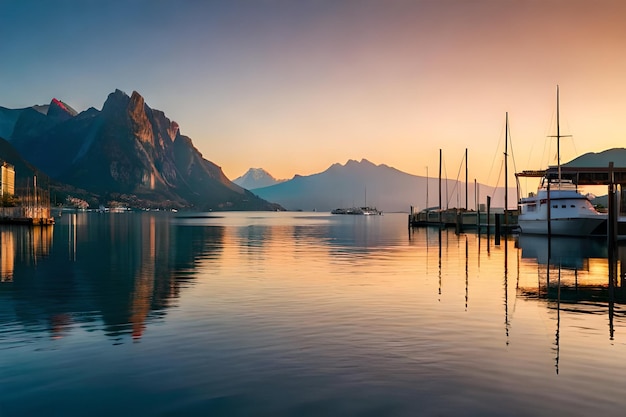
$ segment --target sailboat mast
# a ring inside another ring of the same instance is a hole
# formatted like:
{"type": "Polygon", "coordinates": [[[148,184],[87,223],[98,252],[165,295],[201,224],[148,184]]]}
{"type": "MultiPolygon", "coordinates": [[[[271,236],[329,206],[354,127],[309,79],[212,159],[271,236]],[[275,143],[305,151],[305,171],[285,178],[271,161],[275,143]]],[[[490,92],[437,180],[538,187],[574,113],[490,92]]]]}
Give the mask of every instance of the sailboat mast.
{"type": "Polygon", "coordinates": [[[560,150],[560,134],[559,111],[559,87],[557,84],[557,107],[556,111],[557,131],[557,164],[558,174],[559,188],[560,190],[561,179],[560,150]]]}
{"type": "Polygon", "coordinates": [[[426,166],[426,179],[427,177],[426,186],[426,209],[430,208],[429,207],[429,179],[428,166],[426,166]]]}
{"type": "Polygon", "coordinates": [[[439,203],[438,209],[439,217],[438,221],[441,226],[442,218],[442,199],[441,192],[442,192],[441,188],[442,162],[442,149],[440,149],[439,152],[439,183],[438,181],[439,189],[439,193],[438,205],[439,203]]]}
{"type": "Polygon", "coordinates": [[[504,206],[505,220],[505,225],[509,226],[508,225],[508,217],[507,213],[508,203],[508,139],[509,129],[508,116],[508,112],[506,112],[505,133],[505,150],[504,154],[505,160],[505,188],[504,192],[505,196],[504,206]]]}
{"type": "Polygon", "coordinates": [[[439,156],[439,202],[438,200],[439,205],[439,209],[441,212],[442,206],[442,198],[441,194],[442,190],[441,189],[442,181],[441,177],[442,173],[442,149],[440,149],[439,156]]]}
{"type": "Polygon", "coordinates": [[[34,176],[33,182],[34,186],[34,191],[33,198],[34,202],[33,211],[33,217],[39,217],[37,216],[38,206],[37,185],[37,178],[35,174],[34,176]]]}
{"type": "MultiPolygon", "coordinates": [[[[558,190],[561,186],[562,173],[560,161],[561,161],[560,154],[560,139],[563,137],[571,137],[571,135],[560,135],[560,117],[559,94],[559,87],[557,84],[557,106],[556,113],[557,135],[548,137],[557,137],[557,160],[558,182],[558,190]]],[[[548,181],[549,183],[549,178],[548,181]]]]}
{"type": "Polygon", "coordinates": [[[466,147],[465,152],[465,209],[467,212],[468,208],[468,150],[466,147]]]}

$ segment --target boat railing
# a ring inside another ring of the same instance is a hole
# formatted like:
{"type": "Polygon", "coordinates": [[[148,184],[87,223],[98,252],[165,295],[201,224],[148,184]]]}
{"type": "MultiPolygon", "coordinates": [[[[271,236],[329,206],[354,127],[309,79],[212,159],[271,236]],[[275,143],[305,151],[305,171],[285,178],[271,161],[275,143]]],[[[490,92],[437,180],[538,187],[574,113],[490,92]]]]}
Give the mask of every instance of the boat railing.
{"type": "Polygon", "coordinates": [[[548,185],[550,186],[550,190],[571,190],[578,191],[578,186],[572,180],[568,179],[547,179],[546,178],[542,181],[540,189],[543,190],[547,190],[548,185]]]}

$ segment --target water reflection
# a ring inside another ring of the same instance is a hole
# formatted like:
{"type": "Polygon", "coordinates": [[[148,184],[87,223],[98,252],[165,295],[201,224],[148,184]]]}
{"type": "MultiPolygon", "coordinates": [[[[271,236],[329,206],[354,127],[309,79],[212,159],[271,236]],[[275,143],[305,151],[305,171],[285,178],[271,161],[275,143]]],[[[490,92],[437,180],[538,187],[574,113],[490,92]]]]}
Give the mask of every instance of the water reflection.
{"type": "Polygon", "coordinates": [[[522,297],[542,299],[548,302],[548,308],[556,312],[556,326],[554,339],[555,369],[558,375],[561,349],[561,312],[608,315],[610,341],[614,339],[615,305],[626,303],[626,292],[624,288],[624,268],[626,257],[626,246],[617,246],[617,256],[610,256],[607,241],[602,239],[584,238],[545,237],[521,235],[518,242],[523,259],[531,259],[537,262],[537,286],[528,286],[518,289],[522,297]],[[619,280],[617,278],[620,267],[619,280]]]}
{"type": "Polygon", "coordinates": [[[199,258],[218,257],[222,248],[223,229],[219,227],[204,228],[171,227],[166,216],[154,215],[99,215],[84,213],[74,213],[65,216],[52,228],[4,227],[0,230],[2,257],[1,274],[4,285],[0,286],[1,311],[0,316],[1,323],[14,323],[2,332],[28,333],[46,331],[53,337],[62,337],[79,328],[88,331],[102,331],[115,343],[121,343],[128,337],[139,341],[145,330],[148,322],[161,320],[167,310],[179,296],[180,290],[194,279],[193,271],[199,258]],[[49,256],[53,243],[53,229],[56,243],[68,242],[55,246],[55,256],[49,256]]]}
{"type": "MultiPolygon", "coordinates": [[[[77,328],[102,331],[116,343],[142,339],[148,323],[162,320],[169,307],[176,306],[181,290],[196,280],[198,265],[213,262],[221,268],[241,269],[243,264],[256,275],[260,266],[281,271],[297,268],[300,261],[306,259],[316,268],[325,263],[328,268],[343,267],[363,283],[374,269],[385,266],[399,249],[396,230],[386,230],[381,219],[323,216],[297,216],[278,219],[270,215],[172,219],[164,214],[125,215],[66,214],[53,228],[3,227],[0,231],[0,277],[5,284],[0,289],[3,322],[16,322],[23,328],[46,331],[56,337],[65,335],[77,328]],[[56,241],[54,257],[49,255],[56,241]]],[[[511,328],[510,291],[522,297],[544,300],[559,314],[565,304],[569,310],[585,313],[609,314],[613,334],[614,303],[624,303],[623,272],[618,280],[609,280],[606,243],[597,240],[564,238],[547,238],[523,235],[514,242],[505,239],[503,245],[494,247],[495,254],[503,260],[502,273],[504,331],[508,345],[511,328]],[[513,242],[519,249],[515,286],[510,286],[509,247],[513,242]],[[535,269],[534,280],[520,271],[520,263],[531,263],[535,269]]],[[[449,231],[426,229],[409,233],[409,247],[427,254],[421,258],[427,275],[431,254],[437,257],[436,283],[437,299],[442,304],[453,255],[465,261],[458,272],[463,276],[464,311],[469,311],[474,272],[471,263],[481,267],[481,250],[487,250],[489,258],[494,255],[489,238],[472,235],[456,236],[449,231]],[[451,245],[457,245],[459,254],[455,255],[451,245]]],[[[619,247],[619,260],[626,258],[626,247],[619,247]]]]}
{"type": "Polygon", "coordinates": [[[528,254],[541,254],[544,242],[505,240],[498,246],[488,237],[436,229],[416,229],[407,240],[406,216],[380,215],[368,223],[322,215],[272,214],[224,214],[222,218],[181,220],[160,214],[79,214],[63,217],[55,226],[48,253],[33,260],[33,249],[22,250],[19,241],[35,242],[27,228],[4,239],[4,253],[12,253],[11,281],[0,282],[0,348],[8,376],[0,400],[7,415],[39,415],[48,410],[62,410],[65,416],[81,416],[87,408],[108,416],[124,409],[126,413],[154,415],[501,415],[503,409],[517,410],[519,415],[618,415],[621,387],[614,382],[624,375],[621,306],[603,300],[566,302],[565,287],[609,284],[607,259],[582,254],[582,260],[542,264],[528,254]],[[607,310],[616,335],[616,340],[607,338],[607,310]]]}
{"type": "MultiPolygon", "coordinates": [[[[520,235],[518,245],[521,250],[522,261],[531,260],[537,263],[537,281],[535,286],[526,286],[520,290],[527,296],[534,296],[551,300],[559,300],[566,303],[608,301],[609,284],[611,283],[610,264],[608,257],[607,241],[600,239],[554,237],[550,239],[546,237],[520,235]]],[[[626,247],[619,247],[620,260],[626,255],[626,247]]]]}
{"type": "Polygon", "coordinates": [[[535,259],[539,264],[546,265],[549,263],[552,265],[559,265],[563,268],[574,269],[582,269],[586,267],[585,262],[591,258],[608,258],[608,252],[606,239],[598,238],[564,237],[560,236],[556,236],[549,238],[545,236],[527,235],[521,234],[518,239],[518,245],[522,252],[522,258],[535,259]]]}
{"type": "Polygon", "coordinates": [[[0,280],[4,282],[13,280],[16,258],[24,262],[31,266],[37,266],[38,260],[49,255],[52,246],[52,242],[54,227],[36,227],[32,228],[21,226],[2,225],[0,228],[0,280]]]}
{"type": "Polygon", "coordinates": [[[197,226],[220,226],[236,229],[238,241],[244,246],[256,251],[271,244],[277,240],[283,239],[299,243],[313,242],[324,245],[332,252],[340,256],[344,254],[367,254],[383,250],[390,245],[390,238],[394,241],[397,237],[393,232],[385,231],[384,219],[376,216],[342,216],[327,214],[289,213],[289,217],[279,216],[274,213],[229,213],[225,215],[181,215],[172,220],[176,225],[197,226]]]}

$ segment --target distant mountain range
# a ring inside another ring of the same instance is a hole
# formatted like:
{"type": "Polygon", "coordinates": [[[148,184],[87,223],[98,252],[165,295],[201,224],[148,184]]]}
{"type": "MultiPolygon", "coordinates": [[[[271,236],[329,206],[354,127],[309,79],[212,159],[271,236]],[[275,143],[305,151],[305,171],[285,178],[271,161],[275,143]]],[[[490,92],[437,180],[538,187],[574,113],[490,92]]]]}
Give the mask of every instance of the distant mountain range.
{"type": "Polygon", "coordinates": [[[101,111],[92,108],[79,113],[63,102],[54,98],[49,105],[15,109],[0,108],[0,137],[7,141],[0,143],[0,158],[16,166],[16,176],[18,180],[35,172],[47,174],[51,179],[51,190],[62,200],[63,194],[74,193],[95,205],[112,202],[137,207],[186,208],[204,210],[278,210],[280,206],[266,201],[228,180],[219,166],[205,159],[193,145],[190,138],[181,134],[177,123],[167,118],[163,112],[151,109],[139,93],[133,92],[130,97],[119,89],[108,96],[101,111]]]}
{"type": "MultiPolygon", "coordinates": [[[[363,158],[361,161],[349,160],[345,165],[335,164],[323,172],[308,176],[296,176],[290,180],[267,187],[255,189],[254,193],[267,200],[276,202],[290,210],[308,210],[329,211],[335,208],[344,208],[356,206],[371,206],[387,212],[398,211],[409,212],[411,205],[417,209],[438,206],[438,178],[428,178],[409,174],[383,164],[377,165],[363,158]]],[[[452,180],[442,180],[442,207],[465,207],[465,182],[452,180]]],[[[487,195],[492,195],[492,207],[504,207],[504,189],[479,185],[479,201],[484,201],[487,195]]],[[[475,209],[475,200],[474,183],[468,187],[468,209],[475,209]]],[[[509,188],[509,207],[516,207],[516,188],[509,188]]]]}
{"type": "MultiPolygon", "coordinates": [[[[290,180],[265,187],[254,187],[254,193],[267,200],[276,202],[290,210],[312,210],[327,211],[337,208],[370,205],[384,211],[409,211],[411,206],[417,209],[438,206],[438,178],[427,178],[409,174],[383,164],[377,166],[364,158],[359,162],[352,159],[343,165],[337,163],[329,167],[326,171],[308,176],[296,176],[290,180]]],[[[626,148],[615,148],[597,153],[588,153],[562,165],[574,167],[604,167],[613,161],[615,166],[626,167],[626,148]]],[[[465,181],[448,180],[443,179],[442,184],[442,207],[465,207],[465,181]]],[[[488,194],[492,199],[492,207],[504,207],[504,188],[478,184],[478,201],[484,203],[488,194]]],[[[512,208],[517,206],[517,189],[510,186],[508,196],[508,207],[512,208]]],[[[468,185],[468,209],[475,209],[475,198],[474,183],[468,185]]],[[[597,203],[601,203],[605,197],[598,197],[597,203]]]]}
{"type": "MultiPolygon", "coordinates": [[[[291,180],[278,180],[262,168],[253,168],[232,182],[225,176],[220,167],[204,158],[194,146],[190,138],[181,134],[177,123],[167,118],[163,112],[150,108],[136,91],[130,96],[118,89],[109,95],[100,111],[92,107],[79,113],[65,102],[54,99],[47,105],[37,105],[21,109],[0,108],[0,159],[15,165],[17,188],[26,188],[25,181],[37,175],[38,181],[51,189],[51,200],[61,202],[69,195],[87,200],[91,206],[113,203],[137,207],[182,208],[198,210],[278,210],[282,209],[330,211],[335,208],[359,206],[374,206],[383,211],[409,211],[411,206],[419,209],[438,206],[438,179],[412,175],[383,164],[376,165],[364,159],[360,161],[350,160],[343,165],[336,163],[323,172],[307,176],[296,175],[291,180]]],[[[597,153],[588,153],[564,165],[569,166],[606,166],[612,161],[617,166],[626,167],[626,148],[617,148],[597,153]]],[[[444,179],[442,183],[442,207],[465,207],[465,185],[463,181],[444,179]]],[[[492,196],[492,207],[503,207],[504,189],[478,185],[479,202],[484,202],[487,195],[492,196]]],[[[471,210],[475,207],[475,190],[472,182],[468,188],[467,205],[471,210]]],[[[514,187],[510,187],[508,206],[515,207],[517,194],[514,187]]]]}
{"type": "Polygon", "coordinates": [[[285,181],[287,180],[281,179],[277,179],[275,178],[265,170],[262,168],[250,168],[245,174],[233,180],[234,183],[246,189],[251,190],[271,186],[285,181]]]}

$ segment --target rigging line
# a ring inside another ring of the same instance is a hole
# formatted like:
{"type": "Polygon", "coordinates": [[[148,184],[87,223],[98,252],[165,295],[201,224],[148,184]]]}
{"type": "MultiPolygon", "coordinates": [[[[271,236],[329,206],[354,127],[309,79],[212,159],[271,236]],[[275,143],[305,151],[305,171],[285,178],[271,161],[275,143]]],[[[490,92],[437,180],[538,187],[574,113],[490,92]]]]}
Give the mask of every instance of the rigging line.
{"type": "MultiPolygon", "coordinates": [[[[544,125],[543,134],[544,139],[542,140],[543,145],[541,154],[539,160],[539,165],[536,165],[531,162],[532,152],[528,155],[527,167],[533,167],[533,169],[543,169],[549,166],[551,161],[551,157],[550,157],[552,146],[552,140],[546,140],[545,138],[551,136],[551,129],[553,125],[556,118],[556,111],[554,107],[552,110],[552,114],[546,125],[544,125]]],[[[532,142],[533,146],[537,141],[536,139],[532,142]]]]}
{"type": "MultiPolygon", "coordinates": [[[[459,185],[459,180],[461,173],[461,172],[463,165],[463,161],[465,160],[465,156],[464,155],[459,166],[459,168],[454,186],[452,190],[452,194],[453,196],[456,192],[458,198],[458,193],[457,189],[459,185]]],[[[458,205],[460,205],[460,202],[457,202],[458,205]]]]}
{"type": "Polygon", "coordinates": [[[459,180],[459,178],[461,174],[461,169],[462,171],[463,164],[465,157],[463,156],[461,160],[461,163],[459,164],[459,168],[456,179],[457,183],[459,180]]]}
{"type": "MultiPolygon", "coordinates": [[[[574,138],[574,136],[570,134],[571,135],[566,135],[569,136],[571,139],[571,143],[574,151],[574,155],[579,155],[577,150],[576,145],[574,138]]],[[[565,120],[566,130],[564,131],[568,132],[572,132],[571,128],[569,124],[569,122],[567,119],[565,120]]]]}
{"type": "MultiPolygon", "coordinates": [[[[447,167],[445,162],[445,158],[444,157],[442,161],[443,165],[445,179],[446,199],[446,209],[448,208],[450,200],[449,196],[448,187],[448,182],[447,167]]],[[[440,209],[442,209],[441,206],[440,209]]]]}
{"type": "MultiPolygon", "coordinates": [[[[509,146],[509,151],[513,165],[514,173],[519,172],[516,165],[516,161],[511,132],[511,127],[509,122],[508,130],[509,146]]],[[[524,194],[521,190],[528,190],[528,180],[527,176],[524,180],[524,187],[520,186],[519,179],[516,179],[516,188],[519,187],[517,194],[519,196],[524,194]]],[[[529,154],[528,161],[529,161],[526,166],[530,166],[530,156],[532,152],[534,145],[534,140],[531,144],[531,149],[529,154]]],[[[516,199],[517,201],[517,196],[516,199]]]]}
{"type": "MultiPolygon", "coordinates": [[[[457,188],[458,183],[458,179],[457,179],[454,184],[454,185],[452,189],[451,195],[455,195],[457,188]]],[[[448,200],[446,201],[450,202],[451,198],[451,196],[448,196],[448,200]]]]}
{"type": "Polygon", "coordinates": [[[497,156],[500,151],[501,147],[501,143],[503,134],[505,127],[506,126],[502,126],[500,132],[498,136],[498,141],[494,154],[492,158],[492,163],[487,177],[487,181],[485,182],[489,183],[493,170],[495,163],[496,160],[498,159],[497,156]]]}
{"type": "MultiPolygon", "coordinates": [[[[553,128],[554,126],[556,131],[557,119],[557,111],[556,107],[553,107],[552,115],[547,128],[544,132],[544,137],[548,137],[552,136],[553,128]]],[[[553,140],[544,141],[544,143],[547,142],[548,147],[548,151],[545,155],[547,159],[546,163],[542,166],[546,167],[550,165],[552,161],[556,161],[558,158],[558,156],[552,157],[550,156],[553,148],[553,140]]],[[[558,149],[555,149],[555,154],[558,154],[558,149]]]]}
{"type": "Polygon", "coordinates": [[[500,169],[497,181],[492,193],[493,197],[494,198],[495,198],[497,194],[498,186],[503,169],[504,161],[502,160],[501,162],[500,169]]]}
{"type": "Polygon", "coordinates": [[[513,145],[511,133],[510,125],[509,123],[508,132],[509,148],[509,152],[512,158],[514,172],[518,172],[516,167],[515,158],[513,150],[513,145]]]}

